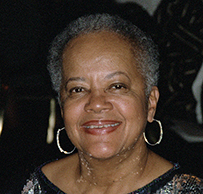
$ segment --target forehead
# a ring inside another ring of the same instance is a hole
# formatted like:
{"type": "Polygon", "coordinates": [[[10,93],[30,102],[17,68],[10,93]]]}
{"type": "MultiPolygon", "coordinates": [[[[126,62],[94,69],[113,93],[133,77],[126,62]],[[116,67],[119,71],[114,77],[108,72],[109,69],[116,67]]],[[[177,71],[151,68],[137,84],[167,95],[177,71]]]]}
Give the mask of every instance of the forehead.
{"type": "Polygon", "coordinates": [[[114,32],[104,31],[99,32],[94,32],[86,34],[83,34],[71,40],[66,46],[63,53],[63,69],[72,70],[76,66],[87,67],[87,64],[91,64],[91,69],[93,64],[99,64],[105,67],[105,64],[111,64],[111,68],[118,68],[118,63],[121,68],[127,68],[131,69],[133,64],[135,68],[136,56],[138,51],[135,52],[128,40],[114,32]]]}
{"type": "Polygon", "coordinates": [[[85,51],[98,51],[94,49],[100,49],[102,52],[102,50],[110,48],[114,50],[111,51],[116,51],[121,50],[127,52],[132,52],[133,55],[133,49],[131,45],[127,39],[118,34],[114,32],[104,31],[100,31],[102,32],[91,32],[87,34],[82,34],[75,38],[69,41],[64,50],[63,55],[67,53],[72,54],[75,52],[78,54],[83,50],[84,53],[84,49],[89,49],[85,51]]]}
{"type": "Polygon", "coordinates": [[[112,31],[101,30],[103,31],[99,31],[84,33],[82,33],[77,36],[69,41],[67,45],[68,46],[70,46],[76,43],[77,42],[81,41],[80,45],[81,44],[85,41],[83,40],[88,40],[89,43],[89,40],[93,40],[98,39],[96,40],[101,40],[101,42],[106,42],[106,41],[110,42],[114,42],[114,41],[118,43],[121,42],[131,47],[131,46],[127,40],[127,38],[122,35],[112,31]]]}

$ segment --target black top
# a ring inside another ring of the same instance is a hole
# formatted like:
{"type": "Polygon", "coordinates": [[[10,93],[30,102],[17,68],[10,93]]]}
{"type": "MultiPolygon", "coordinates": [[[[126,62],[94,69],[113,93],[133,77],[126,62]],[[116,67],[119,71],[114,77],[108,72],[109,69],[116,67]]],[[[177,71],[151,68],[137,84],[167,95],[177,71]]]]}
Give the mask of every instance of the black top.
{"type": "MultiPolygon", "coordinates": [[[[196,193],[200,194],[203,193],[203,180],[191,175],[180,173],[180,167],[178,164],[174,164],[174,167],[150,183],[143,187],[137,190],[131,192],[130,194],[150,194],[154,193],[158,194],[165,193],[163,194],[172,193],[196,193]]],[[[65,194],[64,192],[60,190],[60,189],[47,179],[47,178],[41,170],[41,168],[46,164],[42,164],[44,165],[39,166],[31,175],[29,180],[27,180],[27,184],[23,189],[22,194],[42,194],[46,193],[51,194],[65,194]]]]}

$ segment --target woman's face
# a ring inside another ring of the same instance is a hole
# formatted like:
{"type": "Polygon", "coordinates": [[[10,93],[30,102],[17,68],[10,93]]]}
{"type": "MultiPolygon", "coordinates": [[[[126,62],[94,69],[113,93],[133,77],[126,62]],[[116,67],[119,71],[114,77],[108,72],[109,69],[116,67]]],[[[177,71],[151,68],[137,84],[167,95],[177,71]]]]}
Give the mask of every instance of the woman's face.
{"type": "MultiPolygon", "coordinates": [[[[125,150],[130,150],[136,144],[144,145],[142,133],[145,127],[147,120],[152,121],[158,99],[155,99],[153,91],[148,103],[146,100],[144,89],[144,81],[136,67],[136,62],[134,58],[132,50],[128,43],[113,33],[107,32],[100,32],[98,33],[92,33],[80,36],[70,41],[64,51],[63,58],[63,79],[61,88],[62,114],[64,121],[66,130],[71,141],[79,150],[96,158],[109,158],[114,156],[125,150]]],[[[155,87],[156,93],[159,91],[155,87]]]]}

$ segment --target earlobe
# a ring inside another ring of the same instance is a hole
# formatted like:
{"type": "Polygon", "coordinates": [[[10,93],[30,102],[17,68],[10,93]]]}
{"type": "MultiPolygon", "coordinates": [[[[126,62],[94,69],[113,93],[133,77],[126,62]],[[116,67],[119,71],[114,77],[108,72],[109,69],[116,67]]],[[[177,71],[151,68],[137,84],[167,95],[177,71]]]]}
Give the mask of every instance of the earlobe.
{"type": "Polygon", "coordinates": [[[148,116],[147,118],[148,122],[152,122],[155,114],[156,113],[156,109],[159,98],[159,91],[157,87],[155,86],[153,86],[150,93],[148,101],[148,116]]]}

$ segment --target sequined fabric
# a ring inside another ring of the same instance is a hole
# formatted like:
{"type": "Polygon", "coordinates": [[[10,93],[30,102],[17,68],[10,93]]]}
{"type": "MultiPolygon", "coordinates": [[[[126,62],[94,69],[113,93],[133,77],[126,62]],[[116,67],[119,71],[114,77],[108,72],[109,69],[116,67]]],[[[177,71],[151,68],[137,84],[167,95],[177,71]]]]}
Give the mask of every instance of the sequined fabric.
{"type": "Polygon", "coordinates": [[[174,177],[164,185],[160,187],[159,186],[163,183],[164,179],[162,179],[162,176],[155,180],[155,182],[158,181],[154,185],[154,181],[148,185],[140,189],[128,194],[203,194],[203,180],[200,179],[194,176],[186,174],[181,174],[179,175],[174,175],[174,177]],[[158,187],[160,188],[156,189],[158,185],[158,187]]]}
{"type": "Polygon", "coordinates": [[[185,174],[181,174],[183,175],[175,175],[171,181],[170,181],[164,186],[158,190],[157,189],[156,194],[167,194],[171,193],[176,194],[187,194],[185,193],[193,194],[197,193],[199,194],[203,194],[203,181],[198,178],[197,177],[185,174]]]}
{"type": "Polygon", "coordinates": [[[42,190],[37,178],[36,174],[34,173],[33,173],[30,178],[30,180],[28,180],[26,185],[24,187],[22,192],[20,193],[23,194],[42,194],[45,192],[42,192],[42,190]]]}
{"type": "MultiPolygon", "coordinates": [[[[131,194],[203,194],[203,180],[191,175],[179,173],[179,165],[175,164],[173,168],[147,185],[137,190],[130,193],[131,194]]],[[[21,194],[46,194],[44,193],[53,194],[66,194],[50,182],[46,177],[41,170],[40,166],[31,176],[29,180],[27,180],[27,184],[25,185],[21,194]]]]}

